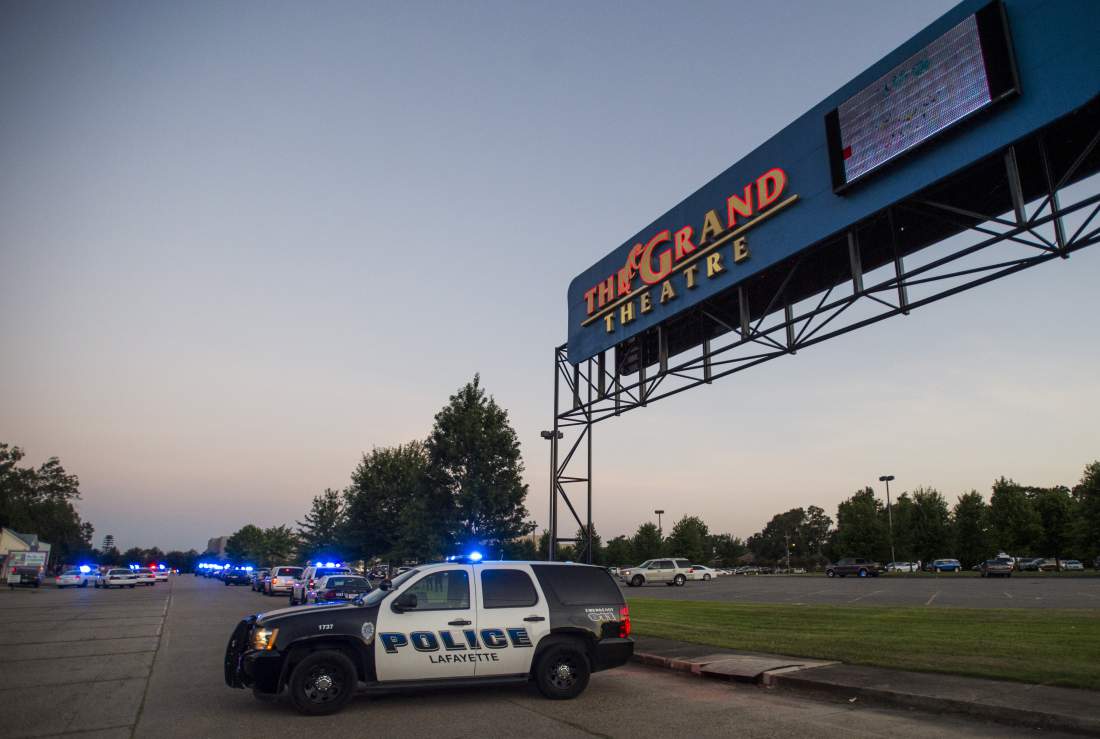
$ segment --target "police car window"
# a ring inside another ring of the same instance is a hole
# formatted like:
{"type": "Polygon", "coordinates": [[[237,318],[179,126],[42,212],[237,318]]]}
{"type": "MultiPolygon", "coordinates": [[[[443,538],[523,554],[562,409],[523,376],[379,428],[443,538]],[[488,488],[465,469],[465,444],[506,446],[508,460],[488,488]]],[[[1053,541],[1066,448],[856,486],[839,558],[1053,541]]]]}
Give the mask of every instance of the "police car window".
{"type": "Polygon", "coordinates": [[[415,611],[469,609],[469,579],[466,570],[447,570],[429,574],[422,578],[404,592],[416,595],[418,602],[415,611]]]}
{"type": "Polygon", "coordinates": [[[481,582],[483,594],[483,600],[485,608],[502,608],[534,606],[538,601],[538,596],[529,576],[521,570],[501,569],[483,569],[481,573],[481,582]]]}
{"type": "Polygon", "coordinates": [[[581,565],[545,565],[533,564],[531,566],[547,598],[552,604],[555,600],[562,605],[594,605],[607,606],[620,604],[624,602],[621,592],[606,570],[596,567],[581,565]]]}

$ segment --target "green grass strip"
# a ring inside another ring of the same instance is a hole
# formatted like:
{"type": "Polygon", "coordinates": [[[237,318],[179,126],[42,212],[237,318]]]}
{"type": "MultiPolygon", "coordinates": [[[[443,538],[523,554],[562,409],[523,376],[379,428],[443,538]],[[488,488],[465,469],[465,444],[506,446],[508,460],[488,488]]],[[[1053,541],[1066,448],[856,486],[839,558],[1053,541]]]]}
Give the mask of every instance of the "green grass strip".
{"type": "Polygon", "coordinates": [[[633,598],[629,602],[634,633],[735,649],[841,661],[848,663],[907,670],[946,673],[1040,684],[1100,690],[1100,609],[970,609],[913,607],[841,606],[724,603],[633,598]]]}

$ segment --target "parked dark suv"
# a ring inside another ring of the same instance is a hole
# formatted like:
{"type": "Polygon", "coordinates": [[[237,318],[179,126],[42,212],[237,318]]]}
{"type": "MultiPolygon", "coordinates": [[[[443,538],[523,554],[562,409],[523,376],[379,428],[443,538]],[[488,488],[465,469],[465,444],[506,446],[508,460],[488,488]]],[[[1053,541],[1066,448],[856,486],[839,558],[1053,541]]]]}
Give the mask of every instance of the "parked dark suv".
{"type": "Polygon", "coordinates": [[[848,575],[854,575],[860,577],[877,577],[880,573],[880,565],[872,560],[861,558],[844,558],[826,567],[825,574],[829,577],[844,577],[848,575]]]}

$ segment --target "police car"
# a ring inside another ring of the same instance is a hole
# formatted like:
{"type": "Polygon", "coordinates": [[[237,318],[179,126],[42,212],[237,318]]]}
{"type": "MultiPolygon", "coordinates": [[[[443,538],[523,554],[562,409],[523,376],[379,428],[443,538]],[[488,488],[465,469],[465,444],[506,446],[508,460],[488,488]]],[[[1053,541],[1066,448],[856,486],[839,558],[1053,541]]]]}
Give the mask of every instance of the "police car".
{"type": "Polygon", "coordinates": [[[620,590],[605,569],[588,565],[544,562],[484,562],[474,553],[468,558],[412,568],[353,602],[285,608],[248,617],[237,625],[227,645],[224,663],[225,681],[231,688],[251,688],[258,698],[286,694],[301,714],[330,714],[343,707],[362,683],[367,693],[423,687],[490,685],[535,681],[542,694],[551,699],[571,699],[585,690],[590,673],[623,665],[634,654],[629,612],[620,590]]]}

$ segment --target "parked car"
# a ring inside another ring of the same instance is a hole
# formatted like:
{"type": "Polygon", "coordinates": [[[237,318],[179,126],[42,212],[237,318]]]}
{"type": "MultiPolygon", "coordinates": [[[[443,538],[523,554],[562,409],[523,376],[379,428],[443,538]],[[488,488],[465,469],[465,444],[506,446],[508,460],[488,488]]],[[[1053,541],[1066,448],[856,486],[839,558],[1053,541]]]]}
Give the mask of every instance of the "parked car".
{"type": "Polygon", "coordinates": [[[1011,577],[1014,567],[1013,562],[1009,559],[995,558],[983,561],[980,566],[981,577],[1011,577]]]}
{"type": "Polygon", "coordinates": [[[1017,569],[1021,571],[1039,571],[1039,566],[1043,558],[1029,557],[1017,558],[1016,563],[1017,569]]]}
{"type": "Polygon", "coordinates": [[[1039,571],[1048,572],[1059,571],[1059,564],[1057,559],[1053,558],[1042,558],[1038,561],[1037,566],[1039,571]]]}
{"type": "Polygon", "coordinates": [[[235,585],[249,585],[251,580],[252,567],[234,567],[226,571],[222,579],[226,586],[235,585]]]}
{"type": "Polygon", "coordinates": [[[328,575],[352,575],[351,569],[345,566],[329,565],[313,565],[305,568],[299,577],[292,585],[290,595],[290,606],[306,603],[306,595],[309,590],[313,589],[318,579],[328,575]]]}
{"type": "Polygon", "coordinates": [[[712,568],[696,564],[693,564],[691,568],[689,579],[707,581],[718,577],[720,572],[712,568]]]}
{"type": "Polygon", "coordinates": [[[919,565],[915,562],[889,562],[884,568],[886,572],[919,572],[919,565]]]}
{"type": "Polygon", "coordinates": [[[113,587],[123,588],[124,587],[135,588],[138,583],[138,576],[135,571],[123,568],[111,568],[100,574],[95,581],[94,587],[97,588],[109,589],[113,587]]]}
{"type": "Polygon", "coordinates": [[[161,567],[158,567],[153,569],[154,574],[157,582],[167,582],[168,580],[169,574],[168,570],[161,567]]]}
{"type": "Polygon", "coordinates": [[[153,571],[149,568],[138,568],[134,570],[137,580],[137,584],[145,586],[154,586],[156,583],[156,577],[153,571]]]}
{"type": "Polygon", "coordinates": [[[301,574],[304,568],[293,566],[277,566],[272,569],[270,574],[265,581],[264,593],[269,596],[272,596],[280,593],[289,594],[298,578],[301,574]]]}
{"type": "Polygon", "coordinates": [[[56,587],[60,589],[67,587],[87,587],[90,575],[83,573],[78,569],[70,569],[64,571],[57,576],[55,580],[56,587]]]}
{"type": "Polygon", "coordinates": [[[1084,571],[1084,565],[1078,560],[1071,559],[1069,560],[1062,560],[1062,569],[1065,571],[1084,571]]]}
{"type": "Polygon", "coordinates": [[[843,577],[850,575],[861,577],[877,577],[880,573],[880,565],[872,560],[861,558],[844,558],[826,567],[825,573],[827,577],[843,577]]]}
{"type": "Polygon", "coordinates": [[[360,596],[372,590],[370,582],[366,577],[351,575],[325,575],[316,580],[315,587],[308,590],[306,594],[305,603],[312,603],[347,600],[354,600],[360,596]]]}
{"type": "Polygon", "coordinates": [[[638,587],[648,584],[664,583],[669,586],[683,586],[691,575],[692,565],[688,560],[676,558],[663,558],[659,559],[647,560],[638,566],[622,570],[621,577],[630,587],[638,587]]]}
{"type": "Polygon", "coordinates": [[[261,569],[253,571],[250,583],[251,589],[254,591],[259,592],[263,590],[265,578],[269,575],[270,570],[266,569],[261,569]]]}
{"type": "Polygon", "coordinates": [[[935,559],[929,566],[929,571],[934,572],[961,572],[962,566],[959,560],[955,559],[935,559]]]}

